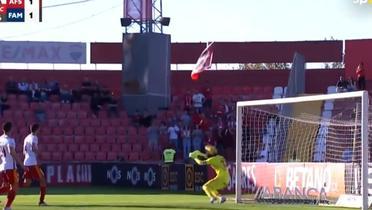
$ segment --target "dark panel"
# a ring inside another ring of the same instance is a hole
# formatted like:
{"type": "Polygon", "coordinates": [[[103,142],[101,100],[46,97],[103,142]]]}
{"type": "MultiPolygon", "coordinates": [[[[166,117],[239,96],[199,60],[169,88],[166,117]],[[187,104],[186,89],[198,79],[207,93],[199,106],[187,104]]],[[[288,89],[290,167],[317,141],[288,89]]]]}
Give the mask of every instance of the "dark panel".
{"type": "Polygon", "coordinates": [[[97,64],[101,63],[112,64],[121,64],[122,62],[123,53],[122,48],[122,44],[120,43],[91,43],[91,63],[95,63],[97,64]]]}

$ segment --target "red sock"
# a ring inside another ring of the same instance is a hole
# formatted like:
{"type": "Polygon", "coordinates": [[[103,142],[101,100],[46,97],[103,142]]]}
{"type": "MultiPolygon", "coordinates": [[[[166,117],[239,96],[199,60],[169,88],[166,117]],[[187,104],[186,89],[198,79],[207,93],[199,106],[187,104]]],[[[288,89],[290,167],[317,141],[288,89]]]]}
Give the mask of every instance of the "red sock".
{"type": "Polygon", "coordinates": [[[8,192],[9,192],[10,188],[10,186],[8,185],[4,185],[0,187],[0,194],[4,194],[8,192]]]}
{"type": "Polygon", "coordinates": [[[7,196],[6,207],[11,207],[12,204],[16,196],[16,192],[14,190],[10,190],[12,191],[9,191],[7,196]]]}
{"type": "Polygon", "coordinates": [[[40,202],[44,202],[46,191],[46,187],[44,186],[45,187],[40,187],[40,202]]]}

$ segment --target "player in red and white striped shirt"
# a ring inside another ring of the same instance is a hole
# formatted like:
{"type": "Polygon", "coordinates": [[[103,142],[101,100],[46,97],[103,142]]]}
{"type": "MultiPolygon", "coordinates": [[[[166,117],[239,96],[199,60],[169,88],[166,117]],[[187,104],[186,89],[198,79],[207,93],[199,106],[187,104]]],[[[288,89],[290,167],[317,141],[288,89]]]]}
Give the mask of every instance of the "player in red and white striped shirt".
{"type": "Polygon", "coordinates": [[[46,188],[46,182],[44,174],[42,170],[39,165],[38,158],[38,137],[36,136],[39,130],[39,126],[38,124],[34,124],[30,126],[30,134],[24,138],[23,152],[25,156],[24,163],[25,168],[23,178],[24,178],[23,182],[23,186],[28,188],[31,184],[32,180],[38,181],[40,185],[40,193],[39,206],[46,206],[45,200],[46,188]]]}

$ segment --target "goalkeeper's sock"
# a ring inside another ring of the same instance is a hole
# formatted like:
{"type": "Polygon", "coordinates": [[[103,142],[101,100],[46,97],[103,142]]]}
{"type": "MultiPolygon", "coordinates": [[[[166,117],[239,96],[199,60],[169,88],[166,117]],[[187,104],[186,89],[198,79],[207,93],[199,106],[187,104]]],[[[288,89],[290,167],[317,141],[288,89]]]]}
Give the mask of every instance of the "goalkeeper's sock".
{"type": "Polygon", "coordinates": [[[220,204],[222,204],[226,202],[226,197],[222,196],[220,198],[220,204]]]}

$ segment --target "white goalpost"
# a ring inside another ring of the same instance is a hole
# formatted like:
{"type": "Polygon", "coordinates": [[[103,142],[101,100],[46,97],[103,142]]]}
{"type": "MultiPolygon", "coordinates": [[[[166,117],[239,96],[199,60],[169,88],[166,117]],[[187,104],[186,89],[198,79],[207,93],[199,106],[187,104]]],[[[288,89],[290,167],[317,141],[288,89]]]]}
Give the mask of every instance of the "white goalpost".
{"type": "Polygon", "coordinates": [[[260,202],[285,203],[290,202],[319,204],[324,203],[338,203],[346,196],[353,196],[351,200],[357,200],[359,206],[363,210],[368,210],[368,195],[369,191],[368,174],[369,161],[368,122],[368,112],[369,100],[367,91],[357,91],[353,92],[319,95],[301,96],[297,97],[237,102],[236,111],[236,159],[233,180],[235,187],[235,198],[237,203],[254,199],[260,202]]]}

